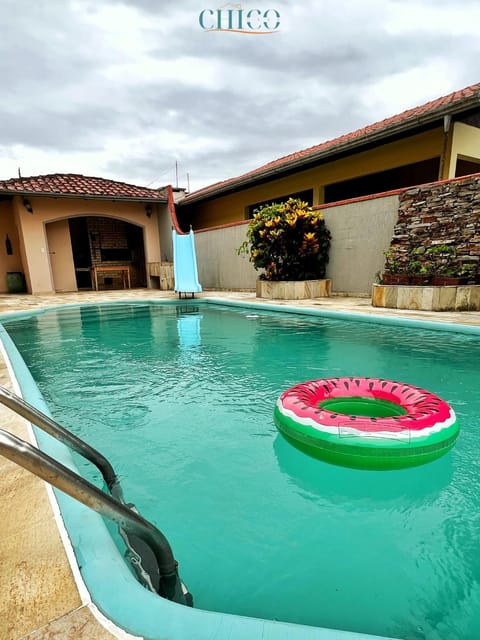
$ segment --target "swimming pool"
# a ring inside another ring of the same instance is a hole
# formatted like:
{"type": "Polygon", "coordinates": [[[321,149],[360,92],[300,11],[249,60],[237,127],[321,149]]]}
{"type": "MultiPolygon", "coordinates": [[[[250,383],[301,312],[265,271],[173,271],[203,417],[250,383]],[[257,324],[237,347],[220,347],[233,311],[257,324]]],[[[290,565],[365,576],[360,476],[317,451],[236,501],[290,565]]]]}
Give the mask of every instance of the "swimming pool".
{"type": "MultiPolygon", "coordinates": [[[[473,487],[478,484],[478,436],[474,427],[480,419],[478,357],[479,337],[338,320],[317,316],[276,315],[265,311],[191,303],[179,305],[114,305],[54,311],[3,323],[29,367],[54,417],[106,454],[120,473],[126,495],[168,536],[181,563],[181,575],[195,596],[196,606],[208,610],[405,638],[477,638],[480,634],[477,549],[478,505],[473,487]],[[280,392],[297,382],[314,378],[349,374],[399,379],[431,390],[453,404],[464,429],[454,450],[445,458],[425,467],[395,472],[360,472],[330,466],[306,457],[286,443],[273,427],[272,407],[280,392]]],[[[234,616],[222,617],[222,624],[233,624],[234,616]]],[[[193,614],[182,608],[186,619],[193,614]]]]}

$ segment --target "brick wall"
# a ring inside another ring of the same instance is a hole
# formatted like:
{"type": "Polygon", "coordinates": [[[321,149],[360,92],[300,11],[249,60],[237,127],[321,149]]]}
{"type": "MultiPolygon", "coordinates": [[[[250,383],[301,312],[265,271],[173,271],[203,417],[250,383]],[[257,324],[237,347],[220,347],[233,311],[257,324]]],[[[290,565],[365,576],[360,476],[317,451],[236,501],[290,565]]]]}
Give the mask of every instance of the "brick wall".
{"type": "MultiPolygon", "coordinates": [[[[87,224],[92,262],[92,266],[105,266],[126,265],[130,266],[131,286],[136,287],[146,286],[143,247],[139,246],[138,242],[132,242],[133,225],[114,218],[88,217],[87,224]],[[118,259],[105,259],[102,250],[124,250],[125,256],[118,259]]],[[[122,273],[113,271],[106,274],[99,275],[99,289],[123,289],[122,273]]]]}

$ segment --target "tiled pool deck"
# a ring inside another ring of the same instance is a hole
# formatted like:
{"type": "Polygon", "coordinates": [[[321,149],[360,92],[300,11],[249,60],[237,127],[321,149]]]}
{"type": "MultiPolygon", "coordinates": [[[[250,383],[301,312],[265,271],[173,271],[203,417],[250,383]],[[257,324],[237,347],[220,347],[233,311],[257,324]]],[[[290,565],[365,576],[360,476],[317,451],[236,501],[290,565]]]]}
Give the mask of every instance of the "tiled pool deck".
{"type": "MultiPolygon", "coordinates": [[[[133,637],[113,628],[100,616],[83,591],[78,589],[60,535],[45,485],[42,481],[0,456],[0,639],[5,640],[103,640],[109,638],[129,638],[133,637]]],[[[480,326],[480,312],[433,312],[372,308],[369,298],[337,297],[300,301],[282,302],[256,299],[253,292],[221,292],[207,291],[196,297],[260,302],[266,306],[283,304],[318,309],[413,319],[434,322],[444,322],[480,326]]],[[[21,295],[0,295],[0,314],[69,304],[129,300],[145,300],[176,299],[176,295],[171,292],[141,289],[137,290],[102,292],[87,292],[39,296],[21,295]]],[[[29,431],[26,422],[0,405],[1,428],[29,440],[29,431]]],[[[12,382],[5,363],[0,355],[0,383],[13,391],[12,382]]]]}

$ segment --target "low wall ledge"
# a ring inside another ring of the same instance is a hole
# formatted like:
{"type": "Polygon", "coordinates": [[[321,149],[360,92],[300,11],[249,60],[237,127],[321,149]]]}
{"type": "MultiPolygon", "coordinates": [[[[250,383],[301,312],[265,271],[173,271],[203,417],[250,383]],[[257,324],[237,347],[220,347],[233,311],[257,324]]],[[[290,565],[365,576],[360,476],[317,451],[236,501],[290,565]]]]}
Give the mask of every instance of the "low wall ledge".
{"type": "Polygon", "coordinates": [[[377,307],[415,310],[438,311],[480,311],[480,285],[444,286],[426,286],[394,285],[372,284],[372,306],[377,307]]]}

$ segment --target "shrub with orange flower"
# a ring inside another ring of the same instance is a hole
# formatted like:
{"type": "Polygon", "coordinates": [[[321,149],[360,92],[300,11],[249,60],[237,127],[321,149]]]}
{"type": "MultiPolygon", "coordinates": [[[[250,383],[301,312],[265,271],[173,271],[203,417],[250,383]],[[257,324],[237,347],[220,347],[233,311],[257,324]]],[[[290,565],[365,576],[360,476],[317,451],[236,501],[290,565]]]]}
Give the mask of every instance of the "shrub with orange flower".
{"type": "Polygon", "coordinates": [[[331,236],[320,211],[312,211],[308,204],[298,199],[289,198],[288,202],[263,206],[256,210],[247,230],[247,241],[239,248],[239,253],[250,253],[250,259],[256,270],[264,269],[259,278],[267,280],[302,280],[323,278],[325,275],[331,236]]]}

